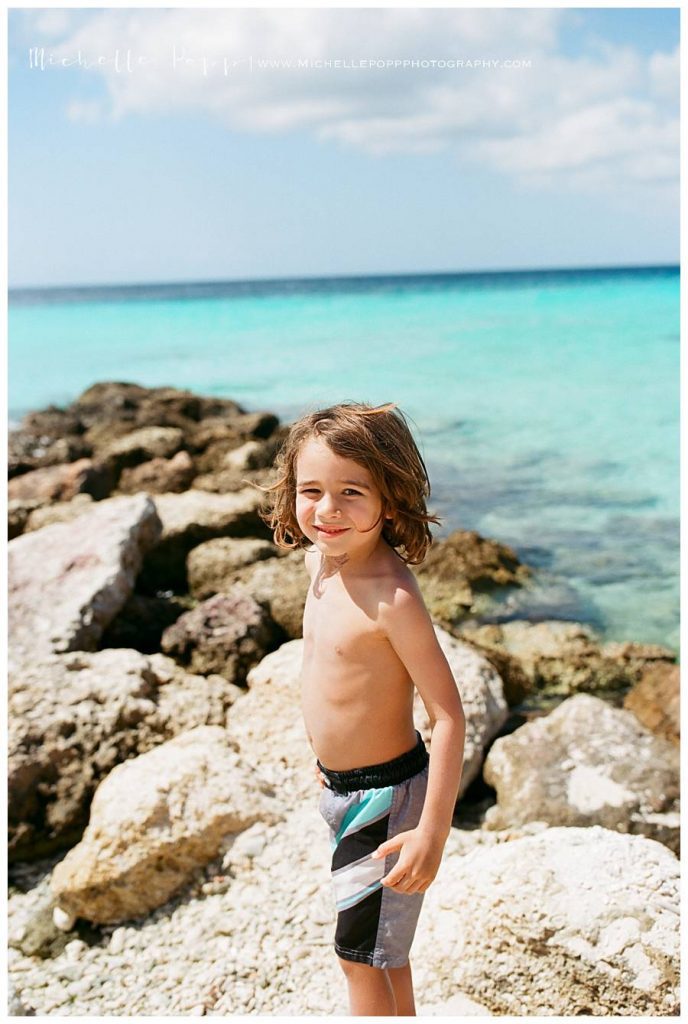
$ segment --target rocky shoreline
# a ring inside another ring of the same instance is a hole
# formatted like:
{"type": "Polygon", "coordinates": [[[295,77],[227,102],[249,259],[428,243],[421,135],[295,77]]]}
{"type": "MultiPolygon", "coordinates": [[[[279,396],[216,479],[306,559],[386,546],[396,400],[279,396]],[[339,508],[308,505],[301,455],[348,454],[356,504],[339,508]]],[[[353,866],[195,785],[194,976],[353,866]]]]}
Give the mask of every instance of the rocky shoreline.
{"type": "MultiPolygon", "coordinates": [[[[175,389],[109,382],[92,386],[68,407],[31,413],[9,437],[9,964],[15,1010],[29,1014],[92,1015],[346,1014],[345,984],[331,948],[334,919],[328,870],[329,852],[298,696],[302,613],[307,584],[302,554],[278,550],[259,514],[274,458],[287,430],[273,414],[175,389]]],[[[440,873],[427,895],[412,954],[419,1014],[678,1015],[679,671],[673,652],[655,644],[601,642],[587,624],[561,621],[529,622],[509,616],[509,596],[533,585],[535,574],[509,547],[471,531],[457,531],[436,542],[416,574],[467,710],[467,737],[461,793],[440,873]]],[[[417,697],[415,723],[429,744],[430,724],[417,697]]]]}

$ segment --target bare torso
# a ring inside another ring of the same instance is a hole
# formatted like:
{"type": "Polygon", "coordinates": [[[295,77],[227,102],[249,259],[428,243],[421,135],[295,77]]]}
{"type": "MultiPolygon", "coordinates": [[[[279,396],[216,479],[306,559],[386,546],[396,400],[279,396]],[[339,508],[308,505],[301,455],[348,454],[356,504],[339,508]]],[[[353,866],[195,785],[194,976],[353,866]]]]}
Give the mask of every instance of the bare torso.
{"type": "Polygon", "coordinates": [[[301,678],[301,703],[306,729],[315,754],[325,767],[338,771],[379,763],[396,757],[412,748],[417,743],[412,713],[414,685],[406,669],[379,625],[380,594],[390,594],[395,582],[411,572],[391,549],[363,575],[343,579],[338,571],[328,574],[323,557],[317,552],[308,553],[306,561],[311,579],[303,620],[304,650],[301,678]]]}

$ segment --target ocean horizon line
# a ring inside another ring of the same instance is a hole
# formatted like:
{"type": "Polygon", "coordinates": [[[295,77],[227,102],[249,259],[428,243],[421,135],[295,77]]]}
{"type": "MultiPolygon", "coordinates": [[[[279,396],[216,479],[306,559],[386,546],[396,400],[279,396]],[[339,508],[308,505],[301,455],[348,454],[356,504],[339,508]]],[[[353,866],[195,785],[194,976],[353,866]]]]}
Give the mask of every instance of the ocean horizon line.
{"type": "Polygon", "coordinates": [[[115,293],[125,291],[130,294],[139,291],[159,290],[169,292],[176,289],[227,288],[280,288],[297,285],[329,285],[365,283],[380,284],[442,279],[449,280],[491,278],[522,278],[532,275],[540,277],[550,276],[620,274],[631,272],[680,272],[680,262],[640,264],[609,264],[597,266],[573,266],[401,272],[391,272],[367,274],[312,275],[254,278],[223,278],[135,282],[8,286],[8,299],[27,299],[32,296],[68,298],[70,294],[80,297],[88,293],[115,293]]]}

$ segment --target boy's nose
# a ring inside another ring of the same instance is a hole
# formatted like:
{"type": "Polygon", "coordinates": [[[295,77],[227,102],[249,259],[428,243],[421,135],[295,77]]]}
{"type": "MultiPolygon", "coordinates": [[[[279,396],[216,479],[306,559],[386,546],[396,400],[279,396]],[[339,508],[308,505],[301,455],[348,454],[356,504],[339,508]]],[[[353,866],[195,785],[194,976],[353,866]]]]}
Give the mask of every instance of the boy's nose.
{"type": "Polygon", "coordinates": [[[324,497],[320,505],[321,514],[332,515],[341,515],[340,511],[334,498],[330,498],[324,497]]]}

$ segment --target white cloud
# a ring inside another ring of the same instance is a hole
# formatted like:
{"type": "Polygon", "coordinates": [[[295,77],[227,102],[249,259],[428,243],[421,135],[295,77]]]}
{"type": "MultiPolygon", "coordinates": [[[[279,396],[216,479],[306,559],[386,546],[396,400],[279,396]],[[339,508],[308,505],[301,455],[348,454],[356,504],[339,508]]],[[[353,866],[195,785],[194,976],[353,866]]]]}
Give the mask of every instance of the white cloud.
{"type": "MultiPolygon", "coordinates": [[[[513,176],[526,185],[547,182],[574,188],[616,189],[620,177],[664,188],[678,173],[678,52],[647,55],[600,39],[581,57],[564,57],[557,51],[562,9],[404,9],[111,9],[82,12],[74,29],[67,20],[59,43],[53,42],[61,12],[27,11],[26,32],[58,56],[105,57],[111,61],[102,68],[69,73],[101,75],[106,85],[110,116],[118,120],[130,114],[210,113],[229,129],[269,134],[308,129],[315,136],[377,155],[447,151],[461,162],[477,163],[513,176]],[[418,69],[259,69],[259,58],[279,60],[322,59],[530,60],[530,67],[418,69]],[[115,50],[122,65],[127,52],[148,62],[129,71],[113,67],[115,50]],[[173,52],[193,62],[173,66],[173,52]],[[241,62],[225,74],[224,60],[241,62]]],[[[93,120],[101,108],[75,97],[67,116],[93,120]]]]}
{"type": "Polygon", "coordinates": [[[680,71],[680,62],[679,47],[669,54],[658,52],[652,54],[648,66],[650,82],[650,88],[653,95],[671,101],[677,110],[679,96],[678,87],[680,71]]]}
{"type": "Polygon", "coordinates": [[[45,9],[37,12],[35,18],[35,25],[36,29],[41,35],[50,38],[64,36],[69,30],[72,23],[69,10],[63,9],[45,9]]]}
{"type": "Polygon", "coordinates": [[[83,101],[74,99],[69,102],[66,111],[67,118],[74,122],[92,123],[93,124],[102,121],[103,113],[103,106],[101,102],[97,100],[89,100],[83,101]]]}

